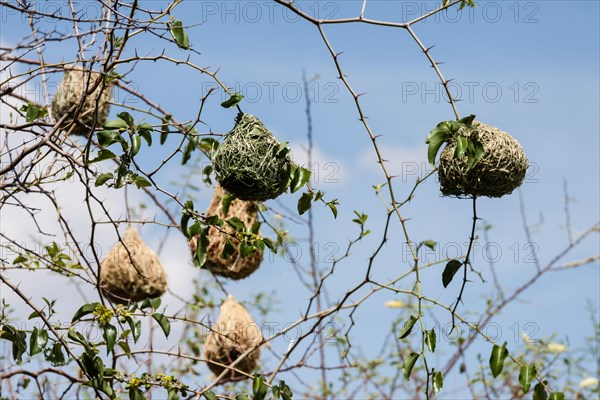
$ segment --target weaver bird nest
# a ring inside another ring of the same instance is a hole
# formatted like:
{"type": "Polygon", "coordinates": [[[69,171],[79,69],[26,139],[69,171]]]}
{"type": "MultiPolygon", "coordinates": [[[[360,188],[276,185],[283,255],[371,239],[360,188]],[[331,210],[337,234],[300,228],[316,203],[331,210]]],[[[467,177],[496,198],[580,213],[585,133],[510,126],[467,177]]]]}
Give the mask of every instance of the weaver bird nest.
{"type": "MultiPolygon", "coordinates": [[[[210,228],[207,235],[208,239],[208,244],[206,249],[207,257],[203,266],[215,274],[230,278],[236,280],[244,278],[248,276],[258,269],[263,258],[263,253],[258,250],[247,256],[242,256],[240,252],[240,241],[232,235],[234,232],[233,228],[226,225],[220,230],[215,227],[210,228]],[[222,258],[221,255],[226,244],[228,238],[233,242],[235,250],[228,258],[222,258]]],[[[227,215],[223,213],[222,201],[226,194],[220,186],[217,186],[209,207],[206,212],[207,217],[216,215],[222,220],[234,217],[239,218],[247,227],[251,227],[257,220],[257,206],[255,203],[236,199],[230,203],[227,215]]],[[[189,244],[193,255],[196,251],[198,237],[197,235],[191,238],[189,244]]]]}
{"type": "Polygon", "coordinates": [[[53,117],[56,121],[60,120],[63,116],[67,115],[62,128],[73,134],[86,136],[90,134],[92,126],[100,127],[105,123],[109,112],[111,97],[111,88],[99,81],[104,77],[98,72],[92,72],[84,70],[79,67],[65,67],[63,79],[59,86],[51,106],[53,117]],[[70,111],[73,106],[80,104],[82,97],[84,97],[81,107],[77,107],[72,111],[70,111]],[[90,90],[95,87],[95,89],[89,94],[90,90]]]}
{"type": "Polygon", "coordinates": [[[116,303],[125,304],[131,301],[135,302],[160,296],[166,291],[167,283],[164,269],[158,256],[143,242],[134,228],[128,227],[124,234],[122,242],[116,244],[101,263],[100,268],[100,285],[105,295],[112,301],[116,303]]]}
{"type": "Polygon", "coordinates": [[[286,190],[292,163],[289,153],[289,149],[284,145],[283,147],[270,131],[263,124],[258,118],[249,114],[239,113],[234,128],[226,134],[224,139],[213,157],[213,164],[217,180],[222,187],[240,199],[252,201],[262,201],[276,198],[286,190]]]}
{"type": "Polygon", "coordinates": [[[439,172],[440,188],[443,195],[461,197],[475,196],[500,197],[510,193],[522,184],[528,167],[528,162],[523,149],[519,142],[504,131],[474,120],[471,129],[463,127],[459,133],[471,141],[477,141],[483,145],[484,154],[479,161],[470,170],[466,153],[458,158],[454,157],[456,141],[452,139],[442,152],[439,164],[439,172]]]}
{"type": "Polygon", "coordinates": [[[250,375],[257,366],[260,358],[260,348],[252,351],[231,368],[226,367],[238,359],[241,355],[254,348],[263,340],[260,328],[253,320],[247,310],[230,295],[228,297],[220,308],[220,314],[212,330],[207,337],[205,345],[205,356],[208,361],[208,365],[212,372],[219,376],[226,368],[231,372],[226,375],[228,380],[236,380],[248,378],[236,369],[250,375]]]}

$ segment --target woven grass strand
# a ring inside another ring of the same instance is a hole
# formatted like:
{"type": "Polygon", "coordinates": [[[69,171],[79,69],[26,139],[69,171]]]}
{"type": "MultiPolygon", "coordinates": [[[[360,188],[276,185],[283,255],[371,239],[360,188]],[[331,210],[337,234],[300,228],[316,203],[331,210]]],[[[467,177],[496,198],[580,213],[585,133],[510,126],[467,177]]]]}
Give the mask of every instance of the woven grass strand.
{"type": "Polygon", "coordinates": [[[124,304],[161,296],[167,290],[167,282],[165,272],[159,258],[142,240],[134,228],[128,226],[123,237],[123,241],[116,244],[101,263],[100,272],[100,285],[104,294],[114,303],[124,304]],[[127,246],[128,253],[123,243],[127,246]]]}
{"type": "MultiPolygon", "coordinates": [[[[212,372],[219,375],[226,369],[223,365],[229,365],[244,353],[259,344],[263,339],[260,328],[254,321],[246,309],[229,294],[225,301],[220,308],[220,313],[213,330],[208,334],[205,345],[205,356],[208,361],[208,365],[212,372]]],[[[260,347],[250,353],[234,367],[249,374],[258,366],[260,355],[260,347]]],[[[247,377],[233,370],[226,376],[226,380],[239,380],[247,377]]]]}
{"type": "Polygon", "coordinates": [[[97,104],[97,112],[96,127],[102,126],[106,121],[109,113],[111,97],[111,89],[108,85],[103,90],[101,82],[92,93],[86,97],[76,120],[73,120],[73,113],[69,114],[69,109],[78,102],[79,98],[85,93],[87,89],[95,86],[99,79],[102,79],[103,75],[97,72],[86,71],[79,67],[65,67],[63,78],[53,99],[51,106],[53,117],[57,121],[62,118],[65,114],[69,115],[62,128],[75,135],[79,135],[88,136],[94,123],[95,112],[97,104]]]}
{"type": "Polygon", "coordinates": [[[223,188],[241,200],[256,201],[263,201],[276,198],[286,190],[290,168],[292,162],[289,153],[279,157],[280,143],[258,118],[249,114],[239,113],[234,128],[226,134],[224,139],[213,157],[213,163],[216,179],[223,188]]]}
{"type": "Polygon", "coordinates": [[[522,184],[528,167],[528,162],[523,149],[519,142],[507,133],[499,129],[474,120],[473,127],[470,131],[463,128],[460,133],[468,138],[477,140],[483,145],[484,153],[481,159],[472,169],[468,170],[468,158],[466,154],[456,160],[454,156],[456,144],[453,140],[446,146],[442,152],[439,165],[440,188],[443,195],[447,196],[464,197],[480,196],[493,197],[501,197],[510,193],[522,184]]]}
{"type": "MultiPolygon", "coordinates": [[[[203,267],[209,270],[215,274],[236,280],[242,279],[247,277],[259,268],[263,258],[263,253],[256,250],[253,254],[243,257],[240,252],[240,241],[231,235],[234,231],[230,226],[226,225],[220,229],[225,231],[225,233],[214,227],[211,227],[208,232],[207,258],[203,267]],[[226,259],[221,257],[224,248],[228,238],[233,242],[235,249],[233,253],[226,259]]],[[[206,212],[207,217],[215,215],[224,220],[228,218],[237,217],[249,228],[258,220],[257,205],[253,202],[244,201],[236,199],[230,203],[229,207],[228,214],[224,216],[222,205],[222,200],[225,196],[225,192],[222,187],[218,186],[215,189],[212,200],[206,212]]],[[[193,255],[196,250],[198,236],[196,235],[190,239],[189,245],[193,255]]]]}

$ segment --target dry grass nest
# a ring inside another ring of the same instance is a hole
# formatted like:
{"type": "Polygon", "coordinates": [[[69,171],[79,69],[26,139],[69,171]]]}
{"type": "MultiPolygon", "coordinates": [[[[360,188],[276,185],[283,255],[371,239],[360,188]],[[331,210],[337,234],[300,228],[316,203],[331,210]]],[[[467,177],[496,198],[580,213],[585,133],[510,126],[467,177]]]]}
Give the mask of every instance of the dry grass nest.
{"type": "MultiPolygon", "coordinates": [[[[208,361],[208,365],[212,372],[218,375],[222,373],[230,364],[247,351],[257,346],[263,339],[260,328],[253,320],[247,310],[230,295],[220,307],[220,314],[212,330],[207,337],[205,345],[205,356],[208,361]]],[[[250,375],[258,365],[260,357],[260,348],[258,348],[246,355],[234,368],[250,375]]],[[[247,376],[235,370],[230,370],[225,379],[230,380],[237,380],[247,378],[247,376]]]]}
{"type": "Polygon", "coordinates": [[[213,163],[216,179],[223,188],[240,199],[252,201],[263,201],[276,198],[286,190],[292,163],[289,153],[289,149],[280,149],[281,144],[257,117],[249,114],[239,113],[234,128],[226,134],[224,139],[213,157],[213,163]]]}
{"type": "Polygon", "coordinates": [[[166,291],[167,285],[165,273],[159,258],[152,250],[145,245],[134,228],[128,227],[121,241],[116,244],[101,263],[100,270],[100,284],[104,294],[113,302],[123,304],[161,296],[166,291]]]}
{"type": "Polygon", "coordinates": [[[468,165],[468,158],[466,154],[455,160],[454,155],[456,144],[452,139],[442,152],[439,165],[439,173],[440,187],[442,194],[446,196],[467,197],[475,196],[500,197],[510,193],[522,184],[528,167],[528,162],[523,149],[519,142],[504,131],[477,121],[473,121],[472,129],[462,128],[459,133],[473,141],[478,141],[483,145],[484,153],[479,162],[469,170],[468,165]]]}
{"type": "Polygon", "coordinates": [[[81,68],[72,66],[70,67],[65,67],[63,79],[59,86],[56,94],[53,99],[51,107],[53,117],[56,121],[60,120],[63,116],[68,115],[62,127],[71,134],[88,136],[94,123],[94,119],[96,119],[95,127],[100,127],[106,122],[109,112],[111,97],[111,87],[97,82],[104,76],[98,72],[88,71],[81,68]],[[81,96],[93,87],[97,88],[85,98],[76,119],[72,120],[76,112],[69,113],[69,110],[80,101],[81,96]]]}
{"type": "MultiPolygon", "coordinates": [[[[234,233],[234,229],[225,224],[222,228],[211,227],[208,232],[207,258],[203,267],[206,268],[215,274],[236,280],[244,278],[248,276],[258,269],[263,258],[263,253],[257,250],[253,254],[243,257],[240,252],[240,241],[230,234],[234,233]],[[233,242],[235,249],[233,253],[229,257],[225,259],[221,257],[224,248],[228,238],[233,242]],[[218,230],[220,229],[227,233],[218,230]]],[[[215,215],[223,220],[229,218],[236,217],[240,219],[247,227],[251,227],[257,220],[257,205],[253,202],[243,201],[237,199],[231,202],[227,215],[223,215],[222,200],[225,195],[224,189],[217,185],[209,207],[206,212],[207,217],[215,215]]],[[[198,236],[193,236],[189,243],[192,255],[196,250],[198,236]]]]}

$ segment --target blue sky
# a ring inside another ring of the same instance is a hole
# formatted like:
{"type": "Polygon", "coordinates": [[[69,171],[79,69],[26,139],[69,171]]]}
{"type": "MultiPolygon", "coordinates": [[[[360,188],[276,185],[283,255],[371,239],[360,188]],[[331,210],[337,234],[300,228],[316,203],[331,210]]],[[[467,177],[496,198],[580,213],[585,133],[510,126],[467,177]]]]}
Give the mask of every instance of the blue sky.
{"type": "MultiPolygon", "coordinates": [[[[530,224],[543,218],[543,225],[532,232],[542,266],[566,245],[563,182],[568,182],[573,230],[578,233],[600,220],[599,133],[599,3],[594,1],[483,1],[477,8],[417,23],[414,28],[426,46],[435,45],[431,55],[440,62],[445,77],[455,79],[453,89],[464,94],[458,105],[461,115],[476,114],[478,119],[508,132],[520,141],[533,165],[521,190],[530,224]]],[[[320,179],[313,184],[341,201],[339,217],[334,221],[329,212],[316,205],[317,240],[324,254],[332,242],[342,251],[348,238],[354,237],[353,209],[368,213],[372,236],[359,245],[328,287],[333,300],[361,280],[369,256],[379,241],[385,212],[370,186],[385,181],[373,157],[373,150],[350,95],[337,77],[335,66],[315,27],[286,13],[282,7],[265,2],[205,2],[185,0],[172,14],[186,25],[200,24],[187,30],[193,48],[202,54],[191,54],[150,36],[139,36],[129,44],[141,54],[158,54],[166,46],[171,57],[191,59],[196,65],[220,68],[219,77],[229,86],[241,88],[248,101],[241,103],[244,111],[258,116],[282,141],[292,142],[297,160],[306,141],[302,72],[320,77],[311,83],[315,151],[320,179]]],[[[406,31],[363,24],[330,25],[325,28],[334,50],[344,52],[339,60],[355,91],[367,93],[360,100],[374,132],[382,135],[378,142],[392,172],[401,175],[395,182],[395,191],[406,196],[417,176],[407,172],[427,170],[424,137],[439,121],[454,119],[433,69],[406,31]]],[[[575,347],[591,331],[584,305],[588,299],[598,307],[598,262],[580,269],[549,274],[495,319],[509,338],[512,325],[535,322],[539,338],[555,333],[575,347]]],[[[443,245],[457,242],[465,250],[471,222],[470,201],[440,198],[437,182],[432,179],[420,187],[416,198],[404,208],[413,242],[432,238],[443,245]]],[[[480,199],[479,216],[492,225],[491,240],[498,243],[503,253],[496,268],[505,288],[516,288],[533,274],[533,265],[523,262],[527,254],[517,192],[500,199],[480,199]]],[[[142,63],[129,77],[133,84],[182,120],[192,119],[210,79],[180,65],[142,63]]],[[[289,263],[277,258],[245,281],[226,284],[239,299],[257,291],[257,283],[278,293],[281,320],[294,320],[306,304],[307,292],[299,285],[289,263]]],[[[369,353],[379,349],[366,340],[374,325],[384,330],[396,311],[382,307],[394,295],[375,296],[358,315],[359,321],[353,339],[369,353]]],[[[399,21],[416,17],[415,10],[432,10],[433,2],[368,1],[366,17],[399,21]]],[[[375,265],[375,277],[394,277],[409,266],[397,259],[403,241],[398,224],[392,225],[391,240],[375,265]]],[[[360,1],[333,2],[299,1],[301,8],[310,14],[338,18],[356,16],[362,6],[360,1]]],[[[220,108],[220,98],[207,103],[204,114],[211,130],[222,134],[230,129],[236,112],[220,108]]],[[[488,282],[469,285],[462,309],[482,310],[481,298],[492,289],[488,264],[482,261],[478,266],[488,282]]],[[[423,292],[448,303],[456,295],[459,286],[441,287],[439,268],[425,273],[423,292]]],[[[2,44],[14,43],[28,28],[6,13],[2,21],[2,44]]],[[[598,236],[591,237],[564,261],[574,260],[599,253],[598,236]]],[[[47,59],[75,59],[75,48],[48,46],[47,59]]],[[[298,195],[284,195],[280,202],[294,208],[298,195]]],[[[176,163],[165,171],[164,179],[171,179],[180,171],[176,163]]],[[[155,146],[144,162],[153,165],[160,148],[155,146]]],[[[208,204],[209,189],[200,194],[199,209],[208,204]]],[[[306,237],[306,231],[292,225],[292,233],[299,238],[306,237]]],[[[189,264],[173,275],[196,273],[189,264]]],[[[159,236],[159,228],[146,230],[149,237],[159,236]]],[[[487,355],[489,345],[483,344],[476,349],[487,355]]]]}

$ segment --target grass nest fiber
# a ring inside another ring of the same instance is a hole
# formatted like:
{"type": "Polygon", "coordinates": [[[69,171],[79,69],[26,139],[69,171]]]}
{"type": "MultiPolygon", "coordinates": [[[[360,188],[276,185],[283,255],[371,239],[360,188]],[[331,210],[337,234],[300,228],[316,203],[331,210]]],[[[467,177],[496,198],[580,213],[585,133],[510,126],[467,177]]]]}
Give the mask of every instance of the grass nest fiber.
{"type": "Polygon", "coordinates": [[[440,187],[442,194],[446,196],[467,197],[473,196],[500,197],[510,193],[522,184],[528,167],[528,162],[523,149],[519,142],[504,131],[477,121],[474,121],[470,130],[463,127],[459,133],[472,141],[477,141],[483,145],[484,153],[479,162],[469,170],[468,165],[468,158],[466,154],[458,158],[454,158],[456,142],[452,139],[442,152],[439,164],[439,172],[440,187]]]}
{"type": "MultiPolygon", "coordinates": [[[[263,258],[263,253],[257,250],[253,254],[243,257],[240,252],[240,241],[230,234],[234,233],[234,229],[225,224],[222,229],[226,234],[215,227],[211,227],[208,232],[207,258],[203,267],[218,275],[237,280],[244,278],[248,276],[258,269],[263,258]],[[226,259],[221,257],[224,248],[228,238],[233,242],[235,249],[233,253],[226,259]]],[[[225,196],[225,192],[222,187],[217,186],[214,193],[212,200],[206,212],[207,217],[216,215],[222,220],[234,217],[239,218],[247,227],[251,227],[257,220],[258,216],[257,209],[257,205],[253,202],[243,201],[238,199],[234,200],[230,203],[227,215],[223,215],[222,200],[225,196]]],[[[195,253],[197,244],[197,236],[193,236],[189,243],[192,254],[195,253]]]]}
{"type": "Polygon", "coordinates": [[[112,301],[116,303],[125,304],[131,301],[139,301],[160,296],[166,291],[167,283],[164,269],[158,256],[149,248],[144,243],[134,228],[128,227],[121,242],[116,244],[101,263],[100,270],[100,285],[105,295],[112,301]]]}
{"type": "MultiPolygon", "coordinates": [[[[219,375],[234,361],[244,353],[258,345],[263,339],[260,328],[253,320],[247,310],[229,294],[225,301],[220,308],[220,314],[212,330],[207,336],[204,350],[208,365],[212,372],[219,375]]],[[[246,356],[230,370],[230,374],[225,375],[227,380],[237,380],[247,378],[247,376],[235,370],[239,370],[249,374],[258,366],[260,355],[260,348],[257,348],[246,356]]]]}
{"type": "Polygon", "coordinates": [[[217,180],[222,187],[242,200],[257,201],[263,201],[276,198],[286,190],[292,161],[288,149],[282,149],[280,143],[258,118],[250,114],[238,113],[234,128],[226,134],[223,141],[215,153],[213,159],[213,164],[217,180]]]}
{"type": "Polygon", "coordinates": [[[53,99],[51,107],[53,118],[57,121],[67,114],[68,116],[62,128],[73,134],[86,136],[90,133],[96,117],[96,122],[95,126],[100,127],[106,122],[109,112],[111,97],[111,89],[107,84],[103,89],[103,84],[101,81],[96,88],[91,94],[87,95],[75,120],[73,119],[75,112],[69,113],[69,110],[80,101],[81,96],[85,94],[89,88],[95,87],[98,81],[104,76],[98,72],[91,72],[78,67],[65,67],[63,78],[53,99]],[[97,116],[95,112],[97,109],[97,116]]]}

